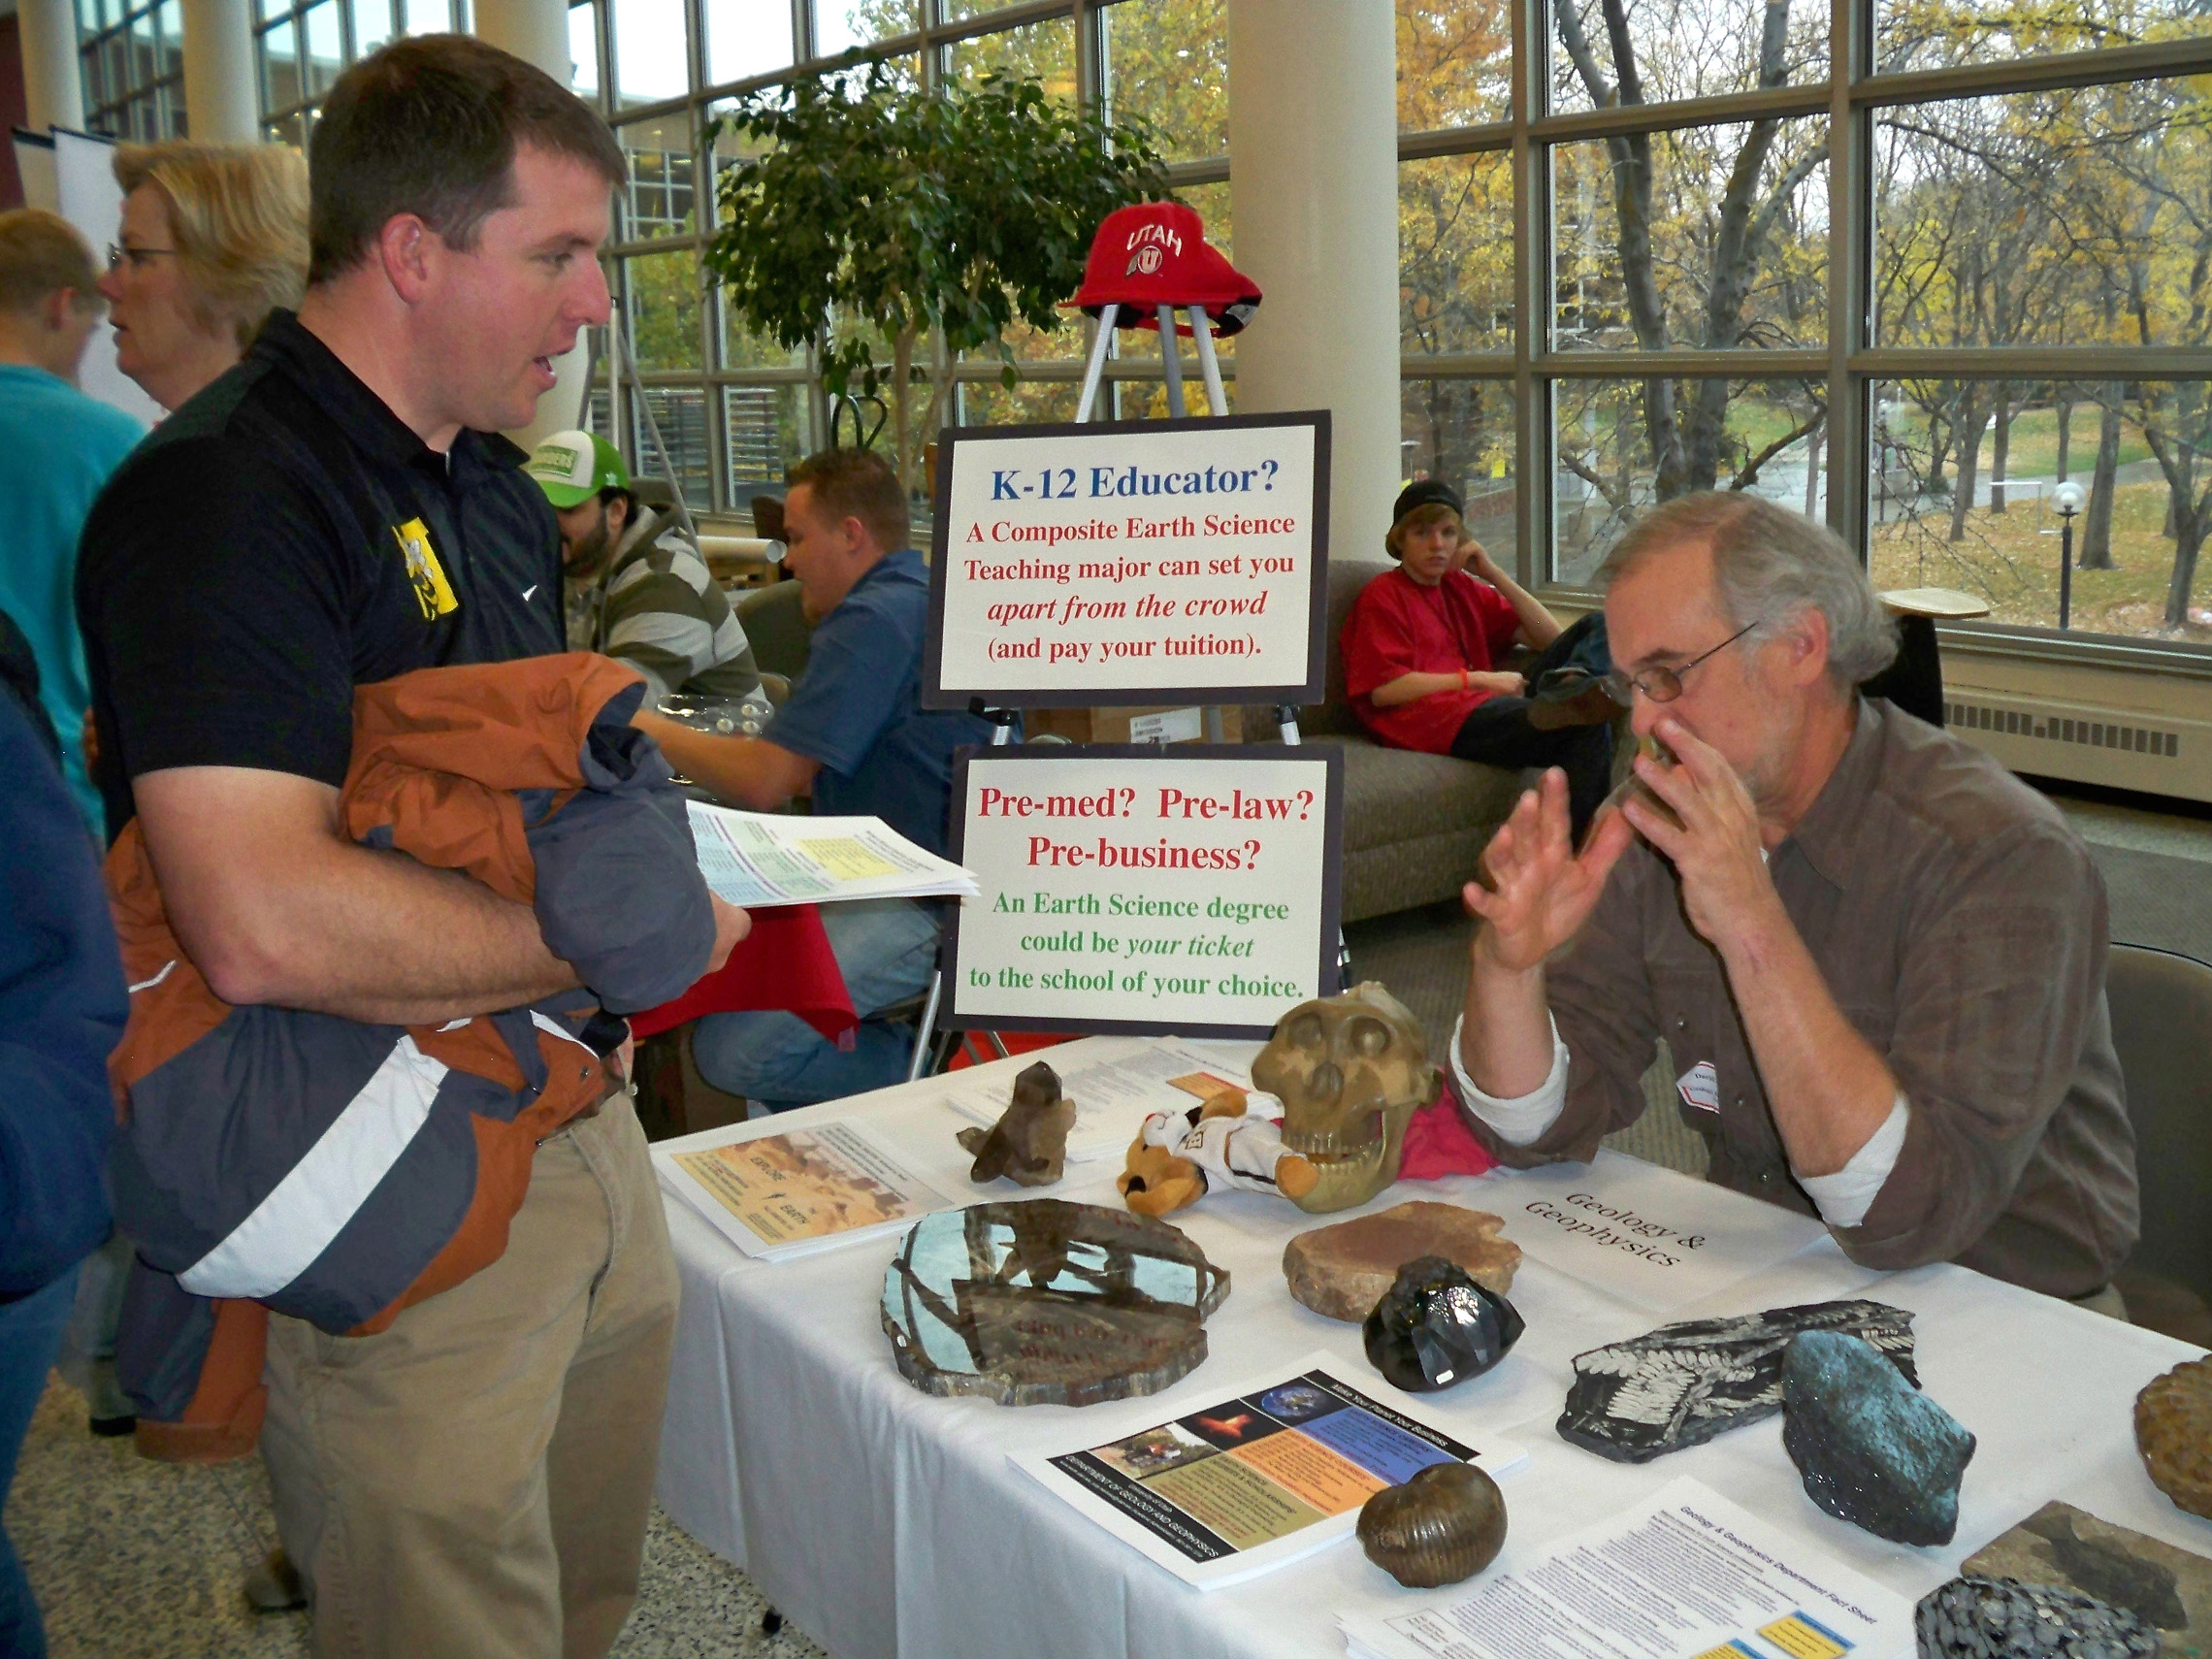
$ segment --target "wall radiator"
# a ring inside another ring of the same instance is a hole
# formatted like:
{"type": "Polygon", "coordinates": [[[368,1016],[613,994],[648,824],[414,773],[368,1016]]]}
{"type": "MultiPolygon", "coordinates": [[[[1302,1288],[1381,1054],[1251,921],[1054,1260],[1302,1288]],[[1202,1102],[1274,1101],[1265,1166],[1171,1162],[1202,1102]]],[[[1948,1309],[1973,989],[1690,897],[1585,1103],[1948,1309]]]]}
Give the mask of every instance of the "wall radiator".
{"type": "Polygon", "coordinates": [[[1970,686],[1946,689],[1947,725],[1955,734],[1981,747],[2014,771],[2212,802],[2212,722],[1987,692],[1970,686]]]}

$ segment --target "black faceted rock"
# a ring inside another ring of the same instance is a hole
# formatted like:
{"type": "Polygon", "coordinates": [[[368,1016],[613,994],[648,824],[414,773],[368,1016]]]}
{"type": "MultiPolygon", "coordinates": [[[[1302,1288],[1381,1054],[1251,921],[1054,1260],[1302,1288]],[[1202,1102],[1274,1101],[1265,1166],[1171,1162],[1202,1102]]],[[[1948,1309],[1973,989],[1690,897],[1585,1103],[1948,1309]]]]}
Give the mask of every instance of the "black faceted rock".
{"type": "Polygon", "coordinates": [[[1390,1383],[1411,1392],[1435,1391],[1454,1384],[1493,1368],[1523,1333],[1524,1321],[1509,1301],[1476,1283],[1459,1266],[1445,1257],[1428,1254],[1402,1265],[1394,1283],[1364,1322],[1364,1347],[1369,1359],[1390,1383]]]}
{"type": "Polygon", "coordinates": [[[1871,1301],[1848,1300],[1791,1306],[1743,1315],[1677,1322],[1574,1357],[1575,1380],[1555,1428],[1563,1439],[1614,1461],[1640,1463],[1711,1440],[1719,1434],[1763,1419],[1781,1411],[1782,1355],[1791,1339],[1807,1330],[1839,1330],[1867,1340],[1910,1381],[1915,1380],[1910,1312],[1871,1301]]]}
{"type": "Polygon", "coordinates": [[[2071,1590],[1971,1576],[1952,1579],[1922,1599],[1914,1610],[1918,1659],[2144,1659],[2161,1651],[2161,1637],[2132,1613],[2071,1590]]]}
{"type": "Polygon", "coordinates": [[[1907,1382],[1895,1365],[1862,1340],[1834,1331],[1811,1331],[1792,1339],[1783,1357],[1784,1447],[1801,1473],[1807,1495],[1826,1512],[1889,1541],[1917,1545],[1948,1545],[1956,1529],[1960,1481],[1975,1448],[1975,1437],[1907,1382]]]}

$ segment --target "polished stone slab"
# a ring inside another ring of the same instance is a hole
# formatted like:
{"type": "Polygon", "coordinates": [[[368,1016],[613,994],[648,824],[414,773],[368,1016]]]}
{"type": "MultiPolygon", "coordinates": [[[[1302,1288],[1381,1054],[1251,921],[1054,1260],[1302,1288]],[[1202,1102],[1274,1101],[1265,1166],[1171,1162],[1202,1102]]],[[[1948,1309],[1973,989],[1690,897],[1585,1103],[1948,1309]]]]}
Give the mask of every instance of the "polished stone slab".
{"type": "Polygon", "coordinates": [[[1183,1232],[1162,1220],[1123,1210],[1048,1199],[988,1203],[927,1216],[904,1235],[886,1273],[880,1315],[901,1375],[927,1393],[975,1394],[1008,1405],[1085,1405],[1155,1393],[1191,1372],[1207,1355],[1203,1320],[1228,1294],[1229,1279],[1183,1232]]]}

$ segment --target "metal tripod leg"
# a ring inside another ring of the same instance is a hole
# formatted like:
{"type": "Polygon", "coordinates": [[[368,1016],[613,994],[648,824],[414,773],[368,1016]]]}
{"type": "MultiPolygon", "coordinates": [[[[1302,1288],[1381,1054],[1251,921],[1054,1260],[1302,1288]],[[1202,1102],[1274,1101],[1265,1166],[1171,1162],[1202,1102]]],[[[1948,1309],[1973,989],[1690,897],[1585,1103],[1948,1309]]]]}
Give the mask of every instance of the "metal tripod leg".
{"type": "Polygon", "coordinates": [[[1208,319],[1202,306],[1191,306],[1188,310],[1210,406],[1210,413],[1216,416],[1225,416],[1229,413],[1208,319]]]}
{"type": "Polygon", "coordinates": [[[1155,310],[1161,345],[1169,417],[1178,419],[1187,416],[1174,309],[1162,304],[1155,310]]]}
{"type": "Polygon", "coordinates": [[[1089,361],[1074,419],[1078,423],[1089,423],[1099,387],[1105,363],[1113,338],[1120,308],[1117,303],[1107,303],[1101,308],[1096,334],[1089,361]]]}

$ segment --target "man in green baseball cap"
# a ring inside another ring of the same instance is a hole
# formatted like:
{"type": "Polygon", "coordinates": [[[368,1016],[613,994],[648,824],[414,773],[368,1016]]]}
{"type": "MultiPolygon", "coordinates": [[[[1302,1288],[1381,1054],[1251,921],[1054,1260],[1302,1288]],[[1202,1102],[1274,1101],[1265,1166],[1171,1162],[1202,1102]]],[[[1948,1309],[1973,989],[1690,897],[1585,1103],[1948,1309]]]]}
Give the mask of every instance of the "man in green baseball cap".
{"type": "Polygon", "coordinates": [[[760,696],[760,677],[746,635],[699,549],[671,517],[640,504],[620,452],[603,438],[577,429],[553,434],[539,443],[525,466],[554,509],[561,537],[569,647],[607,655],[637,670],[647,681],[650,707],[673,694],[734,701],[760,696]]]}

